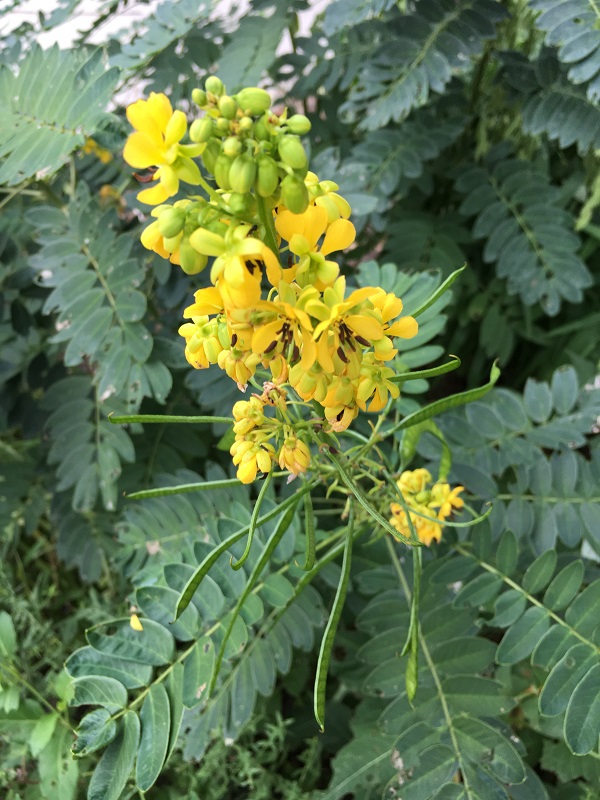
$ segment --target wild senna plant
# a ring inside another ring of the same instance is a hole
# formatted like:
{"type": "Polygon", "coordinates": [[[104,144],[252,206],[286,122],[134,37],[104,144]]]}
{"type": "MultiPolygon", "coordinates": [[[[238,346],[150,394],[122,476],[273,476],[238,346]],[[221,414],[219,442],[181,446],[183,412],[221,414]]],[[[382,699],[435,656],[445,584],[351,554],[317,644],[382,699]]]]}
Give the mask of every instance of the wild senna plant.
{"type": "MultiPolygon", "coordinates": [[[[307,573],[315,567],[316,551],[310,492],[321,483],[346,498],[342,577],[322,643],[315,685],[315,717],[323,727],[327,666],[349,579],[352,541],[375,524],[415,551],[411,625],[404,651],[410,653],[406,676],[409,698],[416,693],[420,548],[440,540],[444,526],[471,524],[449,521],[452,514],[465,506],[460,485],[452,489],[447,480],[450,453],[431,417],[445,408],[482,397],[499,377],[495,367],[488,385],[432,404],[393,424],[386,424],[405,380],[438,375],[458,367],[459,358],[430,370],[398,374],[392,365],[402,343],[418,334],[417,317],[447,289],[462,270],[458,270],[411,316],[402,315],[403,300],[375,285],[351,290],[332,255],[348,248],[356,238],[349,202],[338,193],[338,185],[311,172],[300,137],[311,130],[305,115],[273,112],[268,92],[251,86],[230,97],[220,79],[212,75],[191,97],[203,114],[189,125],[190,143],[182,143],[189,130],[185,113],[173,109],[167,96],[155,93],[130,105],[126,114],[135,131],[128,137],[123,157],[134,169],[149,171],[136,177],[148,185],[137,198],[153,207],[152,220],[141,235],[142,244],[194,276],[210,266],[210,286],[196,290],[178,331],[185,340],[185,357],[194,369],[221,368],[244,393],[250,384],[256,391],[233,405],[231,417],[190,417],[185,422],[231,422],[233,440],[230,450],[239,480],[246,485],[263,478],[248,530],[246,552],[232,567],[239,568],[248,556],[267,488],[273,475],[302,479],[302,486],[279,507],[285,514],[257,564],[263,568],[287,527],[286,518],[304,496],[307,573]],[[436,481],[426,469],[406,470],[424,430],[441,439],[444,455],[436,481]],[[386,442],[403,429],[399,475],[394,476],[382,444],[386,442]],[[349,428],[360,412],[380,413],[368,438],[349,428]],[[167,203],[179,194],[184,184],[189,196],[167,203]]],[[[199,584],[222,549],[217,547],[190,579],[179,597],[177,617],[185,610],[199,584]]],[[[113,417],[113,421],[159,421],[138,416],[113,417]]],[[[218,658],[210,687],[218,677],[218,658]]],[[[136,630],[144,624],[135,617],[136,630]]]]}

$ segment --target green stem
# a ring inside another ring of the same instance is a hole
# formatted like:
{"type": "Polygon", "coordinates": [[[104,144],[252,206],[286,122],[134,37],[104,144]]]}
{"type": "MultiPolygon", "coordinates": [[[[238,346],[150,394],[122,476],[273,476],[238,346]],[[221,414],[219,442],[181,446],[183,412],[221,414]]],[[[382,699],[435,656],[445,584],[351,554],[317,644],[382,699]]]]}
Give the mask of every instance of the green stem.
{"type": "Polygon", "coordinates": [[[272,215],[266,206],[265,199],[256,194],[257,204],[260,220],[265,230],[265,243],[272,251],[279,259],[279,249],[277,245],[277,236],[272,215]]]}

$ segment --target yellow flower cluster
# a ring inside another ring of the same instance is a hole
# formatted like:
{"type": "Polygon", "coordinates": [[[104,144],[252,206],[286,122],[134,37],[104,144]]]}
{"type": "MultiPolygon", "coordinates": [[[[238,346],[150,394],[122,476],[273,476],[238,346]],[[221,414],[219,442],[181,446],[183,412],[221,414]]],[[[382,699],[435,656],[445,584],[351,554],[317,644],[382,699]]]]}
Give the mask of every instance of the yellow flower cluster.
{"type": "MultiPolygon", "coordinates": [[[[410,338],[417,333],[417,322],[411,317],[401,317],[402,300],[379,288],[365,287],[346,294],[346,283],[336,262],[325,257],[348,246],[355,239],[354,225],[340,215],[332,220],[324,206],[314,202],[300,215],[278,206],[274,218],[282,249],[291,253],[288,267],[283,269],[274,253],[261,241],[253,237],[247,224],[229,228],[223,236],[200,229],[190,236],[190,243],[203,255],[216,257],[210,275],[215,286],[195,292],[195,302],[185,310],[184,317],[192,319],[178,331],[186,340],[186,359],[197,369],[216,363],[243,388],[259,365],[269,369],[274,382],[290,385],[304,401],[317,400],[334,430],[345,430],[360,410],[380,411],[390,396],[397,398],[399,389],[390,379],[395,373],[385,363],[396,355],[393,337],[410,338]],[[263,264],[269,286],[268,299],[262,299],[261,285],[263,264]]],[[[345,201],[325,192],[318,197],[330,198],[334,208],[346,210],[345,201]]],[[[316,177],[309,173],[309,186],[320,186],[316,177]]]]}
{"type": "MultiPolygon", "coordinates": [[[[458,496],[465,489],[461,485],[451,489],[449,484],[444,482],[433,483],[432,477],[428,470],[422,468],[403,472],[398,479],[397,484],[409,509],[409,515],[419,540],[428,546],[432,541],[440,541],[445,520],[451,515],[454,509],[461,509],[465,502],[458,496]]],[[[406,512],[400,504],[393,502],[390,507],[393,515],[389,521],[404,537],[411,538],[411,532],[406,512]]]]}
{"type": "MultiPolygon", "coordinates": [[[[345,431],[360,410],[377,412],[400,393],[388,362],[397,354],[394,338],[413,338],[419,329],[415,318],[402,315],[402,300],[377,287],[365,287],[346,293],[346,281],[332,255],[351,246],[356,235],[348,202],[337,193],[339,186],[308,171],[308,161],[299,137],[310,129],[310,121],[302,115],[273,114],[266,91],[250,87],[229,98],[221,81],[213,76],[206,81],[206,91],[194,90],[193,99],[206,113],[189,127],[192,144],[180,144],[188,128],[184,112],[174,111],[165,95],[155,94],[128,107],[127,116],[135,130],[127,140],[123,157],[133,167],[151,170],[145,179],[159,182],[139,194],[139,200],[154,205],[153,220],[141,235],[142,244],[194,275],[212,261],[209,287],[198,290],[183,316],[188,320],[178,331],[185,339],[185,357],[194,368],[203,369],[217,363],[244,391],[259,367],[279,387],[290,386],[303,403],[317,403],[333,431],[345,431]],[[207,197],[197,195],[168,204],[163,202],[178,192],[180,180],[201,186],[207,197]],[[201,154],[206,172],[215,179],[204,180],[193,158],[201,154]]],[[[255,398],[234,407],[236,441],[231,451],[241,481],[252,482],[259,471],[268,473],[274,461],[294,475],[305,470],[311,457],[306,443],[296,436],[291,418],[281,406],[273,416],[256,421],[262,412],[255,398]],[[269,440],[283,441],[278,453],[269,440]]]]}

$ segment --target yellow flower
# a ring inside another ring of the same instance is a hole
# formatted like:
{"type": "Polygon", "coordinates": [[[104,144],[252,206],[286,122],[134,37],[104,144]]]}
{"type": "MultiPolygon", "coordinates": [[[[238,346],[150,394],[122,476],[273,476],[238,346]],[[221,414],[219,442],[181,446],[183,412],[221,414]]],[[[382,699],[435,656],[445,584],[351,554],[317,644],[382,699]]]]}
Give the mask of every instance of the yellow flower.
{"type": "Polygon", "coordinates": [[[305,370],[314,363],[316,356],[316,348],[312,335],[312,325],[309,315],[299,307],[298,298],[293,287],[282,281],[279,286],[279,293],[273,301],[260,301],[256,303],[252,315],[254,330],[252,338],[252,352],[266,356],[283,354],[290,364],[299,360],[305,370]]]}
{"type": "Polygon", "coordinates": [[[328,390],[331,379],[330,373],[325,372],[319,363],[315,362],[308,371],[300,362],[292,367],[289,372],[289,383],[303,400],[308,401],[314,399],[320,403],[323,403],[328,390]]]}
{"type": "Polygon", "coordinates": [[[278,462],[281,469],[290,471],[294,475],[305,473],[310,463],[310,452],[308,446],[300,439],[297,436],[291,428],[286,426],[284,433],[285,438],[278,455],[278,462]]]}
{"type": "Polygon", "coordinates": [[[374,290],[370,299],[374,308],[379,312],[383,327],[383,336],[379,339],[373,341],[375,357],[381,360],[388,360],[394,357],[398,351],[393,345],[392,338],[397,337],[408,339],[414,337],[418,332],[418,322],[411,316],[401,317],[395,322],[388,324],[400,315],[403,308],[402,300],[392,293],[388,293],[379,288],[374,290]]]}
{"type": "Polygon", "coordinates": [[[432,477],[429,471],[425,467],[411,471],[404,471],[400,476],[397,482],[398,487],[404,496],[412,494],[413,495],[419,494],[425,490],[428,484],[432,483],[432,477]]]}
{"type": "MultiPolygon", "coordinates": [[[[410,517],[418,539],[428,547],[432,541],[440,541],[442,534],[442,524],[424,518],[420,515],[432,516],[431,510],[425,505],[415,503],[408,506],[411,510],[410,517]]],[[[391,503],[392,516],[389,521],[403,536],[409,539],[411,538],[411,532],[410,527],[405,510],[398,503],[391,503]]]]}
{"type": "Polygon", "coordinates": [[[252,431],[248,438],[237,438],[230,450],[234,465],[238,467],[237,476],[242,483],[248,484],[254,481],[259,470],[264,473],[271,472],[275,455],[274,447],[266,439],[265,434],[260,434],[258,438],[254,437],[252,431]]]}
{"type": "Polygon", "coordinates": [[[260,240],[248,235],[251,229],[250,225],[242,224],[228,229],[223,236],[208,230],[200,228],[190,235],[189,242],[198,253],[215,257],[210,276],[213,284],[219,283],[221,294],[228,305],[239,308],[251,308],[259,301],[261,294],[260,284],[261,276],[259,262],[265,263],[268,280],[274,285],[279,282],[282,272],[278,257],[260,240]]]}
{"type": "Polygon", "coordinates": [[[335,261],[326,261],[325,257],[333,252],[346,249],[355,239],[356,232],[352,223],[345,219],[337,219],[330,224],[326,210],[319,206],[310,206],[301,214],[294,214],[286,209],[277,214],[275,221],[277,231],[289,244],[289,251],[299,258],[291,275],[300,286],[314,285],[320,292],[333,284],[339,274],[339,267],[335,261]],[[318,243],[324,233],[325,235],[319,248],[318,243]]]}
{"type": "Polygon", "coordinates": [[[102,147],[93,139],[88,137],[81,151],[85,154],[93,154],[99,159],[102,164],[109,164],[113,157],[110,151],[102,147]]]}
{"type": "Polygon", "coordinates": [[[439,508],[438,515],[439,519],[444,519],[452,514],[453,510],[463,508],[464,502],[462,498],[457,496],[464,491],[464,487],[458,486],[451,490],[448,483],[435,483],[431,490],[431,499],[428,505],[432,508],[439,508]]]}
{"type": "Polygon", "coordinates": [[[368,301],[373,290],[370,286],[355,290],[344,300],[346,282],[343,276],[336,280],[334,286],[326,289],[323,294],[323,301],[315,302],[307,305],[307,311],[313,316],[321,320],[315,328],[313,336],[317,342],[317,360],[325,370],[334,373],[335,368],[333,358],[335,353],[344,363],[350,363],[351,354],[371,345],[372,341],[382,337],[383,327],[373,314],[371,305],[368,301]]]}
{"type": "Polygon", "coordinates": [[[158,167],[151,179],[159,184],[138,193],[138,201],[152,205],[160,204],[178,192],[180,180],[193,185],[200,184],[200,173],[197,164],[191,159],[204,151],[205,144],[180,145],[180,141],[186,133],[187,125],[185,114],[181,111],[173,111],[169,99],[163,94],[151,93],[148,100],[139,100],[127,107],[127,116],[135,132],[128,137],[123,154],[124,160],[135,169],[145,169],[158,167]]]}
{"type": "Polygon", "coordinates": [[[207,368],[211,364],[217,364],[219,355],[225,348],[230,346],[227,333],[224,325],[220,325],[216,319],[211,319],[207,316],[194,316],[192,323],[184,323],[178,330],[179,334],[186,339],[185,355],[186,359],[194,368],[201,369],[207,368]]]}
{"type": "Polygon", "coordinates": [[[336,192],[339,187],[335,182],[327,180],[320,182],[316,174],[309,171],[305,178],[305,183],[308,189],[312,203],[322,208],[326,211],[329,224],[340,218],[348,219],[351,213],[351,208],[348,202],[336,192]]]}
{"type": "Polygon", "coordinates": [[[264,409],[264,405],[258,397],[252,396],[249,401],[239,401],[234,404],[232,411],[234,418],[236,421],[233,428],[235,434],[244,436],[250,432],[253,428],[261,426],[265,422],[264,409]]]}
{"type": "Polygon", "coordinates": [[[360,374],[356,396],[357,403],[362,410],[366,411],[366,402],[371,398],[368,410],[372,412],[382,411],[388,401],[388,395],[397,400],[400,393],[399,387],[389,380],[395,373],[391,368],[382,365],[375,360],[375,354],[367,353],[363,358],[360,369],[360,374]]]}
{"type": "Polygon", "coordinates": [[[359,409],[357,405],[341,405],[329,407],[325,407],[325,417],[330,424],[333,431],[338,432],[342,432],[348,428],[351,423],[358,415],[359,409]]]}
{"type": "Polygon", "coordinates": [[[242,391],[246,390],[248,381],[254,374],[257,366],[260,362],[260,357],[252,353],[245,352],[240,350],[233,345],[231,348],[220,352],[218,356],[218,365],[223,370],[238,384],[238,388],[242,391]]]}

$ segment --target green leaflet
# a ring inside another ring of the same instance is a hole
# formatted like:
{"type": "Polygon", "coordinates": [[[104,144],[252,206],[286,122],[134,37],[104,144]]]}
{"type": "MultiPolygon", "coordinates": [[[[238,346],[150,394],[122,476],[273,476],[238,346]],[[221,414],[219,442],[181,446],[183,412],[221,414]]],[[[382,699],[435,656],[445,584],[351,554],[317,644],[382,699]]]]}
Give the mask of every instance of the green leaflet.
{"type": "Polygon", "coordinates": [[[333,647],[338,624],[342,613],[350,578],[352,543],[354,531],[354,503],[350,504],[350,515],[347,529],[341,573],[333,604],[321,642],[314,686],[314,710],[315,718],[322,732],[324,731],[327,676],[331,654],[333,647]]]}

